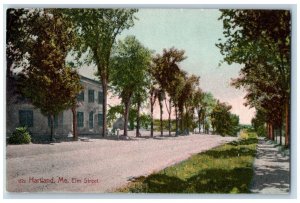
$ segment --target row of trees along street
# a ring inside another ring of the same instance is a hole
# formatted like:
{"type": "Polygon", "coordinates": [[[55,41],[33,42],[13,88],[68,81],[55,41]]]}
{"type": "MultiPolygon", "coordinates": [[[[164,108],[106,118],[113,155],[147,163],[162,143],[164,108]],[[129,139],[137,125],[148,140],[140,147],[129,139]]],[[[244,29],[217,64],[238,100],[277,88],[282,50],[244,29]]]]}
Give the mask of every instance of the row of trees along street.
{"type": "Polygon", "coordinates": [[[217,45],[224,56],[224,61],[229,64],[234,63],[244,64],[240,72],[240,76],[232,81],[232,85],[238,88],[242,87],[247,90],[246,101],[246,105],[256,108],[256,116],[252,119],[252,124],[257,132],[261,135],[266,135],[270,139],[275,140],[275,132],[279,132],[279,143],[282,144],[283,133],[285,136],[285,146],[289,147],[290,141],[290,109],[291,99],[290,100],[291,87],[291,15],[289,10],[221,10],[222,13],[219,19],[223,21],[224,33],[225,40],[221,40],[217,45]]]}
{"type": "MultiPolygon", "coordinates": [[[[135,36],[127,36],[122,40],[116,41],[116,37],[124,30],[128,29],[134,25],[136,9],[7,9],[7,36],[6,40],[7,50],[7,91],[13,85],[14,81],[12,72],[15,67],[21,68],[21,72],[18,72],[18,87],[17,92],[30,99],[33,105],[40,109],[43,114],[51,117],[51,137],[53,133],[53,119],[56,114],[70,108],[73,114],[73,130],[74,140],[77,140],[76,119],[77,95],[83,88],[80,84],[80,79],[76,68],[84,65],[94,65],[98,68],[96,73],[103,87],[103,121],[102,136],[107,135],[107,118],[114,117],[113,112],[107,117],[107,92],[110,91],[121,99],[121,105],[116,108],[112,107],[116,112],[120,112],[125,119],[124,135],[127,136],[127,126],[131,110],[135,108],[136,136],[140,135],[140,122],[141,118],[149,117],[151,128],[151,136],[153,136],[154,127],[153,116],[154,106],[157,101],[160,108],[160,132],[163,136],[163,108],[164,104],[167,110],[169,135],[171,135],[172,111],[175,116],[175,129],[176,135],[186,133],[198,127],[207,133],[212,129],[214,133],[225,135],[237,134],[239,122],[238,116],[230,113],[231,106],[214,98],[211,93],[203,91],[200,87],[200,76],[190,75],[181,68],[181,62],[187,59],[185,52],[174,47],[163,50],[161,54],[156,54],[143,45],[135,36]],[[150,115],[143,115],[141,112],[148,102],[150,106],[150,115]],[[67,60],[72,57],[72,61],[67,60]]],[[[226,54],[227,44],[219,43],[219,47],[226,54]]],[[[16,92],[6,98],[9,106],[16,92]]],[[[223,19],[227,15],[232,15],[231,11],[223,11],[223,19]]],[[[242,79],[235,81],[236,86],[244,83],[242,79]]],[[[233,61],[231,54],[225,59],[229,62],[233,61]]],[[[253,60],[247,65],[251,66],[255,61],[253,60]]],[[[231,28],[227,27],[228,31],[229,35],[231,28]]],[[[285,103],[287,98],[283,98],[285,103]]],[[[271,44],[272,48],[277,49],[271,44]]],[[[285,62],[285,58],[281,62],[285,62]]]]}

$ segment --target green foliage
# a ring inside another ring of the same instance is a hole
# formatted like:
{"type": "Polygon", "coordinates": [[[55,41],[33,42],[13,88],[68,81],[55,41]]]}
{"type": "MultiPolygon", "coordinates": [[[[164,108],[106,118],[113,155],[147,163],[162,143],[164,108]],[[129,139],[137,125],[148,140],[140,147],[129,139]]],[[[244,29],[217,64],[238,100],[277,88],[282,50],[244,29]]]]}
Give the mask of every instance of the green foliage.
{"type": "Polygon", "coordinates": [[[174,87],[176,84],[177,80],[176,80],[178,76],[182,75],[182,73],[178,66],[180,62],[181,62],[187,58],[188,57],[184,56],[185,52],[184,50],[177,50],[177,49],[173,47],[169,49],[163,49],[163,51],[162,55],[158,54],[154,57],[153,58],[153,63],[150,71],[151,71],[152,76],[157,80],[160,86],[163,91],[167,91],[170,96],[172,95],[174,87]]]}
{"type": "Polygon", "coordinates": [[[210,120],[212,120],[210,116],[210,115],[212,111],[216,105],[217,101],[216,100],[213,96],[212,93],[208,92],[202,92],[202,94],[200,102],[200,108],[198,113],[200,114],[200,123],[202,123],[203,127],[201,128],[209,129],[209,127],[212,121],[210,120]]]}
{"type": "Polygon", "coordinates": [[[191,76],[186,76],[183,88],[180,93],[178,100],[178,109],[180,113],[181,122],[180,129],[182,131],[191,127],[193,119],[194,113],[194,109],[193,98],[195,91],[195,90],[199,85],[199,83],[200,77],[192,74],[191,76]]]}
{"type": "Polygon", "coordinates": [[[266,115],[266,114],[261,111],[257,111],[254,118],[251,121],[253,127],[255,132],[259,135],[257,136],[261,136],[265,137],[267,135],[266,128],[266,122],[265,124],[266,118],[265,119],[266,115]]]}
{"type": "Polygon", "coordinates": [[[114,106],[110,106],[110,107],[107,113],[107,120],[108,126],[112,126],[114,121],[116,121],[116,119],[123,115],[124,111],[124,106],[122,105],[118,105],[114,106]]]}
{"type": "Polygon", "coordinates": [[[231,9],[229,10],[221,10],[221,15],[220,20],[223,20],[224,34],[225,40],[217,44],[221,52],[224,56],[224,61],[229,64],[236,63],[245,65],[240,72],[240,76],[231,83],[237,88],[243,87],[248,92],[246,96],[246,104],[265,114],[264,121],[276,127],[281,128],[284,115],[285,117],[286,134],[289,135],[289,112],[291,87],[290,83],[291,77],[291,15],[289,10],[239,10],[231,9]]]}
{"type": "Polygon", "coordinates": [[[193,112],[186,112],[182,115],[184,116],[181,118],[183,123],[183,127],[182,132],[186,131],[187,129],[190,132],[192,132],[195,127],[196,129],[197,125],[194,120],[193,117],[193,112]]]}
{"type": "MultiPolygon", "coordinates": [[[[156,131],[160,131],[160,121],[159,119],[155,119],[154,122],[154,130],[156,131]]],[[[162,122],[163,130],[166,131],[169,129],[168,122],[168,120],[162,120],[162,122]]],[[[171,131],[176,131],[176,120],[171,120],[171,131]]]]}
{"type": "Polygon", "coordinates": [[[25,57],[25,54],[29,48],[30,50],[31,44],[29,38],[29,32],[31,28],[29,22],[34,18],[35,18],[38,13],[36,11],[29,14],[29,10],[25,9],[17,9],[9,8],[6,12],[6,17],[7,21],[6,27],[7,31],[6,36],[6,50],[7,58],[6,56],[7,64],[7,75],[11,75],[12,64],[20,65],[25,57]]]}
{"type": "Polygon", "coordinates": [[[150,127],[151,123],[151,116],[146,114],[142,114],[140,117],[141,127],[145,129],[148,129],[150,127]]]}
{"type": "Polygon", "coordinates": [[[192,101],[192,103],[196,110],[198,114],[200,114],[200,110],[202,105],[201,103],[204,95],[203,96],[203,92],[199,86],[198,88],[194,90],[192,101]]]}
{"type": "MultiPolygon", "coordinates": [[[[118,118],[124,115],[124,105],[122,104],[120,105],[118,105],[110,107],[109,111],[108,109],[107,119],[109,126],[112,126],[113,122],[115,122],[117,118],[118,118]]],[[[128,121],[129,123],[129,129],[132,130],[135,128],[135,124],[137,117],[137,111],[135,108],[131,107],[129,111],[128,121]]],[[[142,114],[140,117],[141,122],[141,126],[145,128],[148,128],[149,125],[151,120],[149,115],[142,114]]]]}
{"type": "Polygon", "coordinates": [[[234,114],[230,114],[230,126],[228,134],[234,136],[238,135],[237,134],[240,130],[241,129],[239,123],[239,116],[234,114]]]}
{"type": "MultiPolygon", "coordinates": [[[[190,116],[187,119],[186,114],[183,118],[184,127],[187,127],[180,132],[182,132],[186,129],[188,129],[190,133],[191,132],[196,128],[197,128],[197,122],[193,121],[190,116]],[[186,120],[189,119],[188,121],[186,120]]],[[[159,131],[160,129],[160,121],[159,119],[155,119],[154,122],[154,129],[155,131],[159,131]]],[[[169,121],[167,120],[162,120],[162,121],[163,130],[165,131],[169,130],[169,121]]],[[[177,120],[173,119],[171,121],[171,131],[176,132],[176,121],[177,120]]]]}
{"type": "Polygon", "coordinates": [[[31,35],[37,37],[33,47],[29,52],[30,57],[28,66],[24,68],[20,80],[20,88],[24,96],[30,98],[30,99],[34,106],[38,107],[44,115],[55,115],[64,110],[71,107],[74,103],[77,94],[82,88],[80,84],[80,79],[77,73],[65,64],[65,60],[69,50],[71,49],[74,34],[69,29],[71,25],[64,17],[61,13],[56,10],[44,10],[32,25],[33,26],[31,35]]]}
{"type": "MultiPolygon", "coordinates": [[[[182,71],[179,67],[179,63],[186,59],[185,52],[184,50],[179,50],[173,47],[169,49],[163,49],[162,55],[158,54],[153,58],[153,62],[150,70],[151,76],[155,79],[159,86],[157,91],[159,91],[157,95],[160,107],[161,121],[161,129],[162,127],[162,113],[163,100],[165,100],[166,106],[167,111],[169,115],[169,123],[170,121],[172,102],[176,109],[178,106],[178,102],[179,96],[182,92],[186,73],[182,71]],[[168,93],[169,98],[164,94],[168,93]],[[167,98],[170,100],[167,103],[167,98]]],[[[169,134],[171,130],[169,125],[169,134]]],[[[162,135],[162,128],[161,133],[162,135]]]]}
{"type": "Polygon", "coordinates": [[[267,133],[266,131],[266,127],[264,126],[259,126],[256,130],[257,135],[261,137],[266,137],[267,133]]]}
{"type": "Polygon", "coordinates": [[[31,141],[31,137],[26,127],[18,127],[12,134],[8,139],[8,143],[11,144],[29,144],[31,141]]]}
{"type": "Polygon", "coordinates": [[[103,92],[103,121],[102,135],[106,135],[107,121],[107,92],[110,75],[110,61],[112,49],[116,38],[123,30],[128,29],[134,25],[134,14],[139,10],[135,9],[87,9],[64,9],[65,12],[75,25],[78,38],[79,39],[76,47],[74,50],[74,55],[80,65],[82,63],[81,59],[82,55],[86,55],[83,62],[88,65],[94,63],[97,67],[97,71],[96,75],[98,75],[102,84],[103,92]]]}
{"type": "Polygon", "coordinates": [[[253,167],[252,167],[256,152],[257,139],[255,134],[250,134],[244,139],[227,144],[221,146],[205,152],[197,154],[182,162],[164,169],[156,173],[154,173],[146,177],[140,177],[131,182],[126,186],[117,190],[117,192],[146,193],[250,193],[249,187],[253,174],[253,167]]]}
{"type": "MultiPolygon", "coordinates": [[[[198,86],[199,84],[200,77],[195,75],[193,75],[185,77],[185,82],[182,90],[180,94],[178,102],[179,110],[180,112],[181,110],[183,114],[183,109],[184,107],[188,107],[192,106],[192,99],[194,91],[198,86]]],[[[185,110],[188,111],[188,109],[185,110]]]]}
{"type": "MultiPolygon", "coordinates": [[[[111,85],[114,92],[116,94],[121,98],[124,106],[124,116],[125,124],[124,135],[126,135],[127,126],[129,109],[130,109],[132,97],[135,95],[135,99],[139,104],[143,99],[143,95],[145,95],[145,90],[149,84],[149,79],[147,75],[147,70],[150,64],[151,56],[151,51],[146,48],[133,36],[127,36],[123,41],[119,41],[117,45],[114,50],[114,53],[111,59],[111,76],[110,74],[111,85]]],[[[133,130],[134,126],[133,122],[130,122],[130,128],[133,130]]]]}
{"type": "Polygon", "coordinates": [[[128,120],[129,124],[129,129],[132,130],[136,127],[135,124],[137,117],[138,113],[137,115],[137,110],[135,108],[131,107],[129,110],[128,120]]]}
{"type": "Polygon", "coordinates": [[[43,115],[56,115],[60,112],[76,105],[76,96],[82,89],[80,82],[80,78],[76,71],[66,65],[65,61],[69,50],[72,48],[73,42],[75,36],[72,30],[72,25],[59,10],[53,9],[43,9],[39,11],[39,16],[32,20],[31,24],[25,26],[31,26],[30,33],[29,33],[34,40],[31,43],[32,47],[27,52],[29,56],[27,59],[27,66],[24,66],[19,78],[19,88],[21,92],[25,97],[29,98],[33,105],[40,109],[43,115]]]}
{"type": "Polygon", "coordinates": [[[212,126],[216,133],[217,133],[223,136],[227,135],[236,136],[238,131],[240,130],[239,125],[239,117],[236,115],[230,113],[230,109],[233,108],[225,103],[222,103],[218,101],[217,102],[217,103],[211,114],[211,118],[212,126]]]}
{"type": "Polygon", "coordinates": [[[249,131],[253,131],[254,130],[252,125],[244,124],[240,124],[240,128],[243,129],[245,129],[249,131]]]}
{"type": "Polygon", "coordinates": [[[98,71],[99,76],[103,77],[104,76],[108,78],[108,72],[109,62],[111,55],[112,48],[115,42],[116,37],[123,31],[133,26],[135,18],[134,15],[138,10],[136,9],[106,9],[100,8],[94,9],[87,8],[83,9],[64,9],[64,11],[67,15],[74,23],[76,26],[76,31],[79,38],[74,54],[78,60],[77,62],[81,62],[79,60],[83,54],[89,54],[83,61],[88,64],[94,63],[97,65],[98,71]]]}
{"type": "Polygon", "coordinates": [[[150,64],[151,56],[151,52],[146,48],[133,36],[127,36],[123,41],[119,41],[114,51],[114,53],[111,59],[111,73],[110,78],[113,90],[123,101],[127,100],[132,97],[133,93],[148,85],[147,70],[150,64]]]}

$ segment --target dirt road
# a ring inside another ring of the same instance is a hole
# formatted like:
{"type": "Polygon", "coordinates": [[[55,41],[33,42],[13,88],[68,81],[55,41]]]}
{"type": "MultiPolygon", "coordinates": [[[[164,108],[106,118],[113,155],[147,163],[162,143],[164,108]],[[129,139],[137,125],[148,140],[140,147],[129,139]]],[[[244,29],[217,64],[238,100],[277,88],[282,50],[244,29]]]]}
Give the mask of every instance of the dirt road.
{"type": "Polygon", "coordinates": [[[94,193],[103,192],[109,192],[117,188],[126,184],[130,178],[143,175],[147,175],[188,158],[193,154],[201,152],[212,148],[235,139],[231,137],[223,137],[215,135],[196,135],[169,137],[141,138],[130,140],[96,139],[91,139],[87,142],[80,141],[49,144],[11,145],[7,146],[7,157],[6,161],[7,173],[7,191],[12,192],[90,192],[94,193]]]}

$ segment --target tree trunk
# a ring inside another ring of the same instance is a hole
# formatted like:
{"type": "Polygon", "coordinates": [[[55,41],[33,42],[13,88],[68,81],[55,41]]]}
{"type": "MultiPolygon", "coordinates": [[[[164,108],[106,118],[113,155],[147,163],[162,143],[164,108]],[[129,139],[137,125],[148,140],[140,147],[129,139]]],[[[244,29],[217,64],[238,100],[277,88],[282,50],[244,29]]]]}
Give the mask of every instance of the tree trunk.
{"type": "Polygon", "coordinates": [[[129,100],[124,102],[125,107],[124,116],[124,136],[128,136],[128,126],[127,128],[128,124],[129,113],[130,103],[130,99],[127,99],[129,100]]]}
{"type": "Polygon", "coordinates": [[[184,122],[184,128],[186,135],[188,132],[189,124],[189,120],[188,109],[185,107],[184,122]]]}
{"type": "Polygon", "coordinates": [[[12,75],[12,70],[11,69],[13,64],[13,60],[9,59],[9,57],[6,57],[7,66],[6,71],[6,78],[8,78],[12,77],[13,73],[12,75]]]}
{"type": "Polygon", "coordinates": [[[289,117],[290,113],[289,108],[289,103],[288,99],[285,103],[285,146],[288,147],[289,147],[290,143],[290,139],[289,141],[290,138],[289,133],[290,135],[289,124],[289,117]]]}
{"type": "Polygon", "coordinates": [[[199,134],[201,134],[201,114],[199,109],[198,114],[198,122],[199,134]]]}
{"type": "Polygon", "coordinates": [[[267,134],[266,135],[269,140],[270,137],[270,127],[268,122],[266,128],[267,134]]]}
{"type": "Polygon", "coordinates": [[[168,124],[169,132],[169,136],[171,136],[171,110],[172,112],[171,105],[171,99],[169,99],[169,108],[167,107],[167,103],[166,105],[168,112],[168,124]]]}
{"type": "Polygon", "coordinates": [[[269,122],[268,127],[268,139],[271,140],[271,124],[269,122]]]}
{"type": "Polygon", "coordinates": [[[204,116],[203,121],[202,125],[204,126],[202,126],[203,130],[203,133],[206,134],[205,123],[205,117],[204,116]]]}
{"type": "Polygon", "coordinates": [[[151,118],[151,125],[150,136],[153,137],[153,129],[154,131],[153,127],[154,129],[153,122],[153,113],[154,107],[153,107],[154,105],[151,100],[150,102],[150,106],[151,116],[150,114],[151,118]]]}
{"type": "Polygon", "coordinates": [[[53,135],[54,127],[53,122],[54,124],[53,120],[54,122],[54,116],[52,115],[50,115],[50,137],[52,142],[54,140],[53,137],[54,139],[53,135]]]}
{"type": "Polygon", "coordinates": [[[137,124],[136,129],[136,137],[140,137],[140,108],[141,104],[140,100],[137,104],[137,116],[136,120],[137,124]]]}
{"type": "Polygon", "coordinates": [[[159,102],[160,110],[160,127],[161,135],[159,136],[163,136],[163,123],[162,119],[163,111],[162,106],[162,102],[161,98],[159,102]]]}
{"type": "Polygon", "coordinates": [[[9,107],[9,105],[10,105],[15,92],[12,90],[14,90],[13,88],[13,84],[14,80],[13,80],[11,68],[12,64],[13,64],[11,59],[8,58],[10,57],[6,57],[7,61],[6,78],[6,99],[7,105],[5,106],[9,107]]]}
{"type": "Polygon", "coordinates": [[[179,124],[178,115],[178,108],[176,104],[175,107],[175,116],[176,122],[175,123],[176,127],[175,125],[176,130],[175,135],[177,136],[179,134],[178,129],[179,124]]]}
{"type": "Polygon", "coordinates": [[[180,109],[180,130],[182,134],[183,131],[183,113],[180,109]]]}
{"type": "Polygon", "coordinates": [[[272,124],[270,122],[270,140],[272,140],[272,124]]]}
{"type": "Polygon", "coordinates": [[[189,110],[186,108],[185,123],[185,127],[187,135],[189,135],[190,120],[189,110]]]}
{"type": "Polygon", "coordinates": [[[171,136],[171,114],[169,112],[168,124],[169,132],[169,136],[171,136]]]}
{"type": "Polygon", "coordinates": [[[274,131],[273,124],[271,124],[271,140],[275,141],[274,140],[274,131]]]}
{"type": "Polygon", "coordinates": [[[269,127],[269,139],[272,140],[272,124],[270,122],[269,127]]]}
{"type": "Polygon", "coordinates": [[[103,117],[102,132],[102,137],[104,137],[107,133],[107,116],[106,118],[107,110],[107,83],[106,76],[102,77],[100,78],[102,78],[102,82],[103,96],[102,113],[103,117]]]}
{"type": "Polygon", "coordinates": [[[78,141],[77,125],[77,117],[76,106],[73,106],[71,109],[73,117],[73,139],[74,141],[78,141]]]}
{"type": "Polygon", "coordinates": [[[282,145],[282,124],[280,124],[279,131],[280,129],[279,133],[280,139],[279,137],[280,141],[280,145],[282,145]]]}

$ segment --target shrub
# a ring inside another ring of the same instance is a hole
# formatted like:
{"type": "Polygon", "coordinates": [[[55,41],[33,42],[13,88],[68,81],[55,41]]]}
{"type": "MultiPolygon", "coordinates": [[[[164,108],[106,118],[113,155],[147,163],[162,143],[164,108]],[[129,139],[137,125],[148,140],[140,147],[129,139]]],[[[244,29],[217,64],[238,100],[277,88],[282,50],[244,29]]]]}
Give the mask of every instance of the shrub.
{"type": "Polygon", "coordinates": [[[258,136],[262,137],[266,137],[267,136],[266,127],[262,125],[258,127],[257,127],[256,131],[258,135],[258,136]]]}
{"type": "Polygon", "coordinates": [[[9,144],[29,144],[31,141],[31,137],[26,127],[18,127],[12,134],[9,138],[8,141],[9,144]]]}

